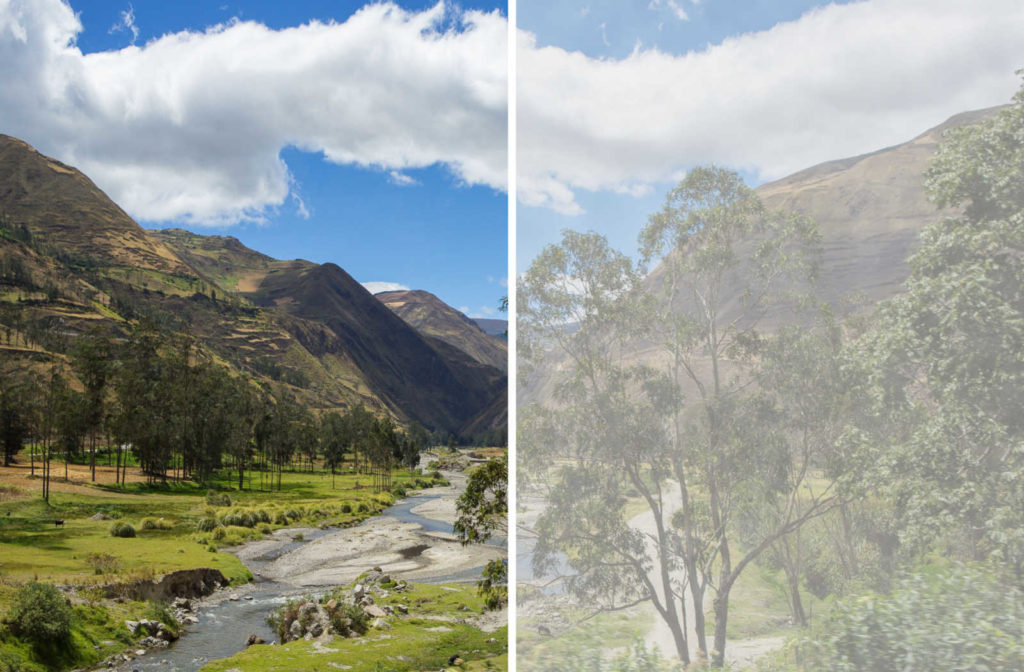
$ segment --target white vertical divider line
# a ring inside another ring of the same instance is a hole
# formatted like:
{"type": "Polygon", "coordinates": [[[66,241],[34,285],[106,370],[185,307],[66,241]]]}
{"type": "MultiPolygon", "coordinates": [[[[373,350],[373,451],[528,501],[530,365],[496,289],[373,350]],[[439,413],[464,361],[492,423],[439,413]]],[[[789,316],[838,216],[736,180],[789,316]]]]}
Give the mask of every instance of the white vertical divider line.
{"type": "Polygon", "coordinates": [[[517,597],[516,536],[517,501],[516,480],[517,471],[516,436],[517,342],[516,318],[517,310],[516,277],[517,151],[517,115],[516,57],[517,51],[517,0],[508,0],[507,57],[507,117],[508,251],[508,351],[509,355],[508,376],[508,552],[508,597],[509,603],[508,652],[509,670],[514,672],[516,668],[517,597]]]}

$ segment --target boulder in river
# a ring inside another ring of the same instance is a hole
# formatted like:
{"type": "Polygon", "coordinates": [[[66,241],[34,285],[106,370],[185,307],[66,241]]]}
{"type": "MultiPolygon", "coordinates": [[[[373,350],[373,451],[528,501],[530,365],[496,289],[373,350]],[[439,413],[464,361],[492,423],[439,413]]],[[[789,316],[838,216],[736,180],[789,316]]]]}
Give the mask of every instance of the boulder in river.
{"type": "Polygon", "coordinates": [[[263,638],[259,637],[255,633],[250,634],[246,641],[246,647],[251,646],[255,644],[264,644],[267,642],[263,638]]]}

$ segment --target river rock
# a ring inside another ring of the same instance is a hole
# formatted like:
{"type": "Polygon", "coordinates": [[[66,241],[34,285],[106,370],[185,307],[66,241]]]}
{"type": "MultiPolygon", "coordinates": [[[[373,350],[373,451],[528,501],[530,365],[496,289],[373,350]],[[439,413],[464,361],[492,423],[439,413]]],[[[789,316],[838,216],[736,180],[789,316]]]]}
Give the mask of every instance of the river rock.
{"type": "Polygon", "coordinates": [[[357,600],[361,599],[364,595],[366,590],[363,584],[360,583],[355,586],[353,590],[353,595],[357,600]]]}
{"type": "Polygon", "coordinates": [[[376,605],[368,605],[364,610],[367,615],[373,618],[384,618],[387,614],[383,609],[376,605]]]}
{"type": "Polygon", "coordinates": [[[391,626],[387,621],[382,618],[377,618],[372,623],[373,627],[380,629],[389,629],[391,626]]]}
{"type": "Polygon", "coordinates": [[[178,639],[178,635],[171,630],[163,623],[159,623],[156,630],[155,635],[158,639],[168,642],[176,641],[178,639]]]}
{"type": "Polygon", "coordinates": [[[395,610],[402,614],[408,614],[408,607],[405,605],[401,604],[397,604],[393,606],[395,610]]]}
{"type": "Polygon", "coordinates": [[[288,633],[291,639],[298,639],[302,637],[303,633],[303,629],[301,624],[298,620],[294,620],[289,628],[288,633]]]}

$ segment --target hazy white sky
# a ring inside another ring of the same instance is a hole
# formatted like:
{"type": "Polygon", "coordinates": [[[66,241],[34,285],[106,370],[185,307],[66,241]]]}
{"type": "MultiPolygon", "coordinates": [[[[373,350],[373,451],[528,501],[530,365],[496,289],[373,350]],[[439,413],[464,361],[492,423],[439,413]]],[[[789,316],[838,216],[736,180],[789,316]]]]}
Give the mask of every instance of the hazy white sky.
{"type": "Polygon", "coordinates": [[[694,164],[716,163],[740,170],[753,183],[773,180],[823,161],[860,154],[910,139],[958,112],[1006,103],[1020,82],[1014,71],[1024,66],[1024,4],[1016,0],[873,0],[813,7],[805,0],[774,3],[775,16],[761,3],[757,15],[737,11],[737,1],[650,3],[555,2],[565,12],[529,11],[530,3],[519,3],[518,110],[519,265],[524,268],[544,243],[555,240],[561,227],[605,231],[632,250],[636,232],[673,182],[694,164]]]}

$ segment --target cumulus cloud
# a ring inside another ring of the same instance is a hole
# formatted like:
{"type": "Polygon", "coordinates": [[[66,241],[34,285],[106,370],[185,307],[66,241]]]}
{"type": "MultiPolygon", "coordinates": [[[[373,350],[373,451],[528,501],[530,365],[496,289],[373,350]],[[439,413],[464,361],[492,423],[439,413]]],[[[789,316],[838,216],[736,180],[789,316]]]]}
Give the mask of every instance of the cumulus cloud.
{"type": "MultiPolygon", "coordinates": [[[[82,27],[72,8],[62,0],[0,0],[0,130],[30,142],[42,151],[80,168],[134,217],[150,221],[180,220],[196,224],[223,224],[260,219],[286,203],[295,186],[280,151],[288,146],[322,154],[327,161],[397,172],[442,163],[464,184],[506,188],[506,19],[496,12],[462,11],[441,3],[418,13],[388,3],[368,4],[342,23],[317,22],[276,31],[258,23],[235,20],[200,31],[168,34],[140,46],[83,55],[74,42],[82,27]]],[[[134,27],[134,12],[121,18],[124,28],[134,27]]]]}
{"type": "Polygon", "coordinates": [[[409,287],[395,282],[375,281],[361,283],[364,288],[372,294],[378,294],[383,292],[396,291],[409,291],[409,287]]]}
{"type": "Polygon", "coordinates": [[[623,193],[644,193],[652,183],[671,181],[693,164],[714,162],[750,172],[764,179],[775,179],[822,161],[859,154],[910,139],[955,113],[1007,102],[1019,83],[1013,71],[1023,66],[1024,4],[1016,0],[991,0],[982,4],[950,0],[868,0],[813,9],[798,19],[761,32],[737,36],[699,52],[680,55],[639,48],[623,59],[596,58],[554,47],[539,47],[532,33],[518,33],[518,196],[523,204],[550,208],[568,215],[581,213],[573,190],[611,190],[623,193]]]}

